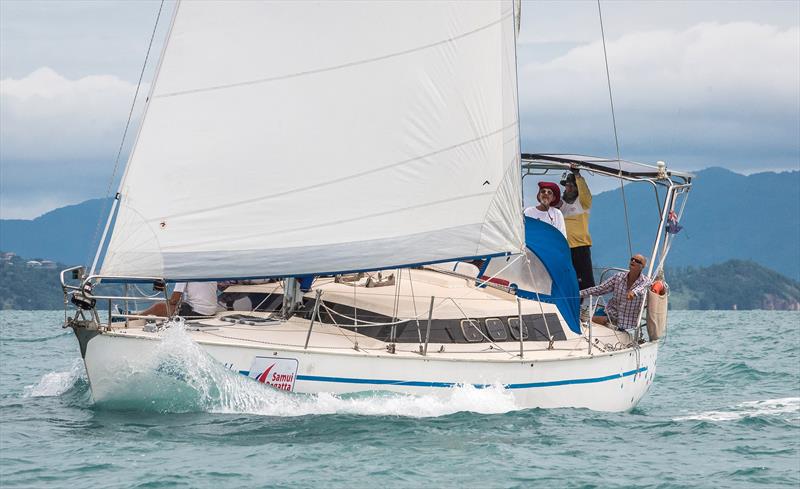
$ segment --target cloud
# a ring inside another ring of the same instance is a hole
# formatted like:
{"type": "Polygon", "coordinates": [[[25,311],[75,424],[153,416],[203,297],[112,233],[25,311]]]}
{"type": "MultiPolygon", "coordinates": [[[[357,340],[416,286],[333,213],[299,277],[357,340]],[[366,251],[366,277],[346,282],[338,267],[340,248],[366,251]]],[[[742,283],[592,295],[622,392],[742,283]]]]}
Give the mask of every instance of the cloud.
{"type": "MultiPolygon", "coordinates": [[[[754,159],[767,166],[797,167],[800,156],[800,31],[797,27],[783,28],[746,22],[703,23],[681,30],[655,30],[631,33],[607,42],[610,69],[617,121],[623,157],[652,159],[677,158],[692,166],[724,165],[730,168],[752,168],[754,159]]],[[[614,145],[602,44],[597,41],[573,48],[563,55],[548,61],[527,63],[519,68],[521,112],[523,140],[530,150],[614,153],[614,145]]]]}
{"type": "MultiPolygon", "coordinates": [[[[608,39],[608,52],[622,157],[649,162],[664,158],[673,167],[690,170],[717,165],[737,170],[798,168],[800,158],[800,28],[750,22],[708,22],[666,29],[645,28],[608,39]]],[[[45,66],[23,77],[0,79],[0,214],[4,217],[34,217],[46,209],[105,195],[136,84],[112,75],[94,75],[70,79],[45,66]]],[[[524,151],[573,152],[611,156],[615,154],[601,41],[583,41],[587,36],[559,44],[557,38],[522,39],[518,47],[521,130],[524,151]]],[[[142,87],[127,142],[133,142],[147,86],[142,87]]],[[[587,26],[596,21],[594,9],[585,9],[580,18],[587,26]]],[[[125,151],[119,166],[125,164],[125,151]]]]}
{"type": "MultiPolygon", "coordinates": [[[[87,76],[74,80],[67,79],[50,68],[43,67],[20,79],[6,78],[0,82],[0,164],[2,168],[0,208],[3,218],[18,217],[34,217],[46,209],[105,195],[135,90],[134,84],[110,75],[87,76]]],[[[127,137],[126,149],[135,136],[138,112],[137,110],[127,137]]],[[[140,88],[140,100],[147,94],[148,86],[140,88]]],[[[125,165],[125,150],[119,166],[125,165]]]]}
{"type": "Polygon", "coordinates": [[[0,137],[3,141],[2,159],[32,161],[113,159],[121,139],[125,121],[136,88],[134,84],[109,75],[88,76],[75,80],[68,80],[49,68],[43,67],[20,79],[7,78],[0,81],[0,137]]]}

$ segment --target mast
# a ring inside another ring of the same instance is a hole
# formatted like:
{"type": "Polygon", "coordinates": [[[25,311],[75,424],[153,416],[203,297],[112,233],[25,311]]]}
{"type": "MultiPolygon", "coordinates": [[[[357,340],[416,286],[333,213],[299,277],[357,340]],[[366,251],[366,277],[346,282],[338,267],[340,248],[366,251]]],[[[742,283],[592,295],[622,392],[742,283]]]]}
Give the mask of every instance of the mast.
{"type": "Polygon", "coordinates": [[[281,312],[282,317],[286,319],[290,318],[294,313],[298,306],[303,304],[303,295],[300,289],[300,284],[298,279],[294,277],[289,277],[284,280],[284,291],[281,312]]]}

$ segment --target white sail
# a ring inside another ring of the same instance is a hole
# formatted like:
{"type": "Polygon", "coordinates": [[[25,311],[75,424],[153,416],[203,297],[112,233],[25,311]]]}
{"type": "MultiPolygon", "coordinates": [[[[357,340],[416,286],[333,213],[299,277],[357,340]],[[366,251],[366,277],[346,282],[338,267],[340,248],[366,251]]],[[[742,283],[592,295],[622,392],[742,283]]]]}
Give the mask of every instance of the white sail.
{"type": "Polygon", "coordinates": [[[156,276],[171,279],[282,276],[383,268],[518,251],[524,248],[520,187],[514,8],[511,0],[460,2],[322,2],[183,1],[178,7],[140,132],[120,186],[119,208],[101,273],[107,276],[156,276]]]}

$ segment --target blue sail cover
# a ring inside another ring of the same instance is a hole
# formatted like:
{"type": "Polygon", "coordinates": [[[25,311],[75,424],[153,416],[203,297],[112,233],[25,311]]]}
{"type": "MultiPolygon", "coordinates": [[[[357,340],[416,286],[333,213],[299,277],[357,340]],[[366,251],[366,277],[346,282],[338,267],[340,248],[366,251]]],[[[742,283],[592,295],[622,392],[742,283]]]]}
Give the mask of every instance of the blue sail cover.
{"type": "Polygon", "coordinates": [[[517,289],[517,295],[527,299],[537,300],[538,296],[542,301],[556,305],[572,331],[580,335],[579,311],[580,307],[579,289],[575,270],[572,264],[571,252],[567,241],[558,229],[551,225],[525,216],[525,242],[529,250],[538,257],[550,275],[552,282],[551,295],[539,294],[521,289],[517,289]]]}

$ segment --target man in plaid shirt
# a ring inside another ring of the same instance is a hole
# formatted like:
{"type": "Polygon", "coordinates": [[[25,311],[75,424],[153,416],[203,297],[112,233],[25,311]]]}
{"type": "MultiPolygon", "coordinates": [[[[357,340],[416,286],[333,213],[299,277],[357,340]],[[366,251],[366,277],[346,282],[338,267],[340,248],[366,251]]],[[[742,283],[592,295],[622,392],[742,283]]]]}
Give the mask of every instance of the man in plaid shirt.
{"type": "Polygon", "coordinates": [[[605,308],[606,316],[594,316],[591,320],[598,324],[607,325],[609,321],[621,330],[635,328],[640,310],[648,289],[652,282],[648,276],[642,273],[646,260],[642,255],[638,254],[631,258],[628,272],[620,272],[614,275],[598,286],[588,288],[580,291],[581,298],[591,295],[596,297],[613,291],[613,295],[605,308]]]}

